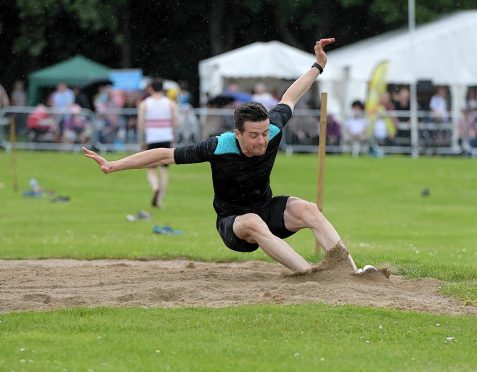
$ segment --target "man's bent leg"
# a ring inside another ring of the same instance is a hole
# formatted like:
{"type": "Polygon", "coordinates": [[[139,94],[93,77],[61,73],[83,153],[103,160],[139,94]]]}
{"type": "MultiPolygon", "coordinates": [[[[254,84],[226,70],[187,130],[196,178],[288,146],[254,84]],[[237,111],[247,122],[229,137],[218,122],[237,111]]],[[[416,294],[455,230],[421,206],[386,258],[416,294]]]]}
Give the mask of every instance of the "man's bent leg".
{"type": "Polygon", "coordinates": [[[286,242],[271,233],[268,227],[262,219],[256,214],[249,213],[241,216],[236,216],[233,226],[233,230],[237,237],[251,243],[257,243],[267,255],[274,259],[293,271],[299,273],[309,272],[312,266],[302,257],[286,242]]]}
{"type": "MultiPolygon", "coordinates": [[[[338,249],[343,248],[347,251],[347,250],[339,234],[333,226],[319,210],[316,204],[294,197],[290,197],[287,202],[286,208],[284,214],[285,227],[291,231],[297,231],[304,228],[309,228],[313,231],[315,238],[323,248],[327,252],[334,248],[338,249]]],[[[357,270],[356,264],[349,253],[348,254],[349,260],[354,270],[357,270]]]]}

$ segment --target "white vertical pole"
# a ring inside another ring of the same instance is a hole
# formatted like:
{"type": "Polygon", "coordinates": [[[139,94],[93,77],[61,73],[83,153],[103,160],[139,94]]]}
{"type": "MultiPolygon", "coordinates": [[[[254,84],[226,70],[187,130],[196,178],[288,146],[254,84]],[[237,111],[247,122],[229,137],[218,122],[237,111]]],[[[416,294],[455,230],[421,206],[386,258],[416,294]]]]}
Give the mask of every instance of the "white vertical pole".
{"type": "Polygon", "coordinates": [[[411,71],[410,96],[410,106],[411,114],[410,118],[411,136],[411,153],[413,158],[417,158],[419,155],[419,146],[417,112],[417,88],[416,86],[417,82],[414,76],[414,66],[415,56],[414,43],[415,21],[415,0],[408,0],[408,22],[410,43],[411,71]]]}

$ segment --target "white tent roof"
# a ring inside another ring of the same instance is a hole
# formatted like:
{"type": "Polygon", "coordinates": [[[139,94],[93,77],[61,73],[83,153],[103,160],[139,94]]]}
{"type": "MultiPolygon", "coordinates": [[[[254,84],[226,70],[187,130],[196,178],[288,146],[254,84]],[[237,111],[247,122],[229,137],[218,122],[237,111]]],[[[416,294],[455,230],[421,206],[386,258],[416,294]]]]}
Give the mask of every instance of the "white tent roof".
{"type": "Polygon", "coordinates": [[[311,65],[315,58],[314,54],[304,52],[298,49],[277,41],[269,42],[256,42],[248,45],[199,62],[200,88],[202,93],[208,93],[212,96],[222,93],[223,88],[223,83],[225,78],[263,78],[296,79],[306,71],[311,65]]]}
{"type": "Polygon", "coordinates": [[[373,69],[379,62],[387,59],[390,63],[388,73],[388,81],[398,83],[408,83],[420,80],[431,80],[436,84],[450,85],[454,84],[473,85],[477,84],[477,10],[459,12],[436,21],[416,28],[412,41],[407,29],[383,34],[348,46],[337,49],[328,53],[328,61],[326,72],[321,79],[325,81],[332,80],[336,81],[344,78],[344,68],[349,68],[347,79],[358,81],[368,81],[373,69]]]}
{"type": "Polygon", "coordinates": [[[321,89],[329,93],[329,110],[340,115],[343,120],[350,108],[351,102],[356,99],[365,100],[367,92],[367,84],[376,65],[385,60],[389,61],[387,81],[391,83],[413,84],[419,80],[431,80],[436,85],[450,85],[452,93],[452,109],[456,118],[465,98],[466,86],[477,85],[477,10],[457,12],[431,23],[417,27],[412,38],[407,29],[389,32],[329,52],[325,73],[319,77],[321,89]]]}

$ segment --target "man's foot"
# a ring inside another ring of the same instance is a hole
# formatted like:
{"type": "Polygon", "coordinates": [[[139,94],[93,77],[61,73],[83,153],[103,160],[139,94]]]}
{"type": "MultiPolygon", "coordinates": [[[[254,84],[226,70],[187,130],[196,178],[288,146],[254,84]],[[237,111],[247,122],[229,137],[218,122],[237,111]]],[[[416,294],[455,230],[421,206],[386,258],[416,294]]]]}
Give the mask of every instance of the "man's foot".
{"type": "Polygon", "coordinates": [[[376,274],[381,275],[381,274],[385,276],[388,280],[390,278],[391,272],[389,268],[387,267],[379,268],[379,269],[371,265],[365,265],[362,269],[358,269],[354,275],[364,277],[370,277],[375,275],[376,274]]]}
{"type": "Polygon", "coordinates": [[[359,268],[356,273],[359,274],[368,272],[377,271],[377,268],[371,265],[366,265],[362,268],[359,268]]]}

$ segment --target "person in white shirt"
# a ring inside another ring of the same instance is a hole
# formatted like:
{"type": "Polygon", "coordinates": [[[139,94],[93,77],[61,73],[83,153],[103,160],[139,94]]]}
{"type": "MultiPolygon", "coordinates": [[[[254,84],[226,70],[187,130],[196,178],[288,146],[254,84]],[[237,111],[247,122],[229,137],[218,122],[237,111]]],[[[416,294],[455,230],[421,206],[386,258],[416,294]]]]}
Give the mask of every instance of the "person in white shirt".
{"type": "Polygon", "coordinates": [[[444,87],[439,87],[436,92],[431,98],[429,106],[431,113],[432,117],[436,122],[440,123],[444,123],[448,122],[449,117],[448,116],[447,102],[446,98],[448,93],[444,87]]]}
{"type": "Polygon", "coordinates": [[[434,145],[441,146],[443,145],[446,146],[450,144],[450,138],[451,134],[449,129],[446,128],[446,125],[449,124],[449,118],[447,102],[447,90],[443,87],[438,87],[435,94],[431,98],[429,105],[429,108],[431,112],[431,116],[433,120],[436,125],[436,129],[432,132],[431,137],[434,145]]]}
{"type": "Polygon", "coordinates": [[[260,82],[260,83],[255,84],[254,89],[254,93],[252,96],[252,101],[260,103],[268,110],[272,109],[277,103],[278,105],[278,100],[276,99],[269,93],[267,91],[265,84],[260,82]]]}
{"type": "Polygon", "coordinates": [[[351,117],[347,120],[345,125],[346,129],[346,134],[348,139],[351,144],[352,148],[352,156],[355,157],[359,156],[360,151],[366,140],[366,134],[367,122],[364,111],[364,106],[362,102],[357,100],[352,103],[352,113],[351,117]]]}
{"type": "MultiPolygon", "coordinates": [[[[162,80],[154,80],[150,86],[151,96],[147,98],[139,105],[138,118],[138,137],[142,150],[148,150],[156,148],[170,148],[175,136],[175,130],[178,126],[178,109],[177,104],[168,98],[163,91],[163,84],[162,80]]],[[[156,171],[157,165],[147,169],[147,178],[153,192],[151,203],[153,207],[163,208],[163,201],[169,182],[169,177],[167,165],[159,165],[159,177],[156,171]]]]}

